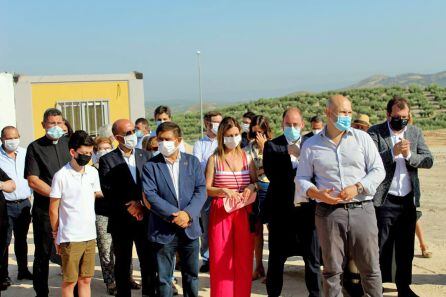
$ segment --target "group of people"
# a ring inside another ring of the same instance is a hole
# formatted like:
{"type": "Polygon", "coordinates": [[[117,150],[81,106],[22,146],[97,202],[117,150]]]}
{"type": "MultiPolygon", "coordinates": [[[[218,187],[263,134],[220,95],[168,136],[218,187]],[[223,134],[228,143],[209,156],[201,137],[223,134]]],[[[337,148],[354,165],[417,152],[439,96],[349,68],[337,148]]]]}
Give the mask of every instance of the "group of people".
{"type": "MultiPolygon", "coordinates": [[[[20,147],[20,132],[12,126],[2,128],[0,158],[0,278],[7,279],[7,250],[13,229],[18,267],[18,279],[32,279],[37,297],[48,297],[49,261],[57,254],[60,260],[62,275],[62,296],[91,296],[90,282],[94,274],[96,245],[108,294],[124,297],[131,296],[131,290],[141,287],[143,296],[170,297],[177,293],[173,274],[175,269],[181,270],[183,296],[198,296],[199,272],[210,273],[211,297],[250,297],[252,280],[263,279],[269,297],[281,296],[285,261],[292,256],[301,255],[305,264],[305,282],[309,296],[342,296],[352,275],[359,274],[355,290],[349,291],[352,296],[383,296],[383,282],[395,282],[400,296],[418,296],[410,289],[417,217],[416,208],[420,206],[419,168],[433,167],[433,158],[418,127],[410,124],[410,105],[406,99],[397,96],[388,102],[385,122],[371,127],[368,118],[360,117],[352,123],[352,106],[349,99],[339,94],[328,98],[325,114],[326,124],[320,115],[310,118],[311,132],[304,135],[305,116],[296,106],[285,109],[282,119],[282,134],[274,138],[267,116],[245,112],[240,123],[236,118],[212,111],[204,115],[205,136],[194,144],[191,155],[187,151],[181,127],[173,122],[170,108],[161,105],[153,113],[157,128],[151,131],[147,119],[119,119],[94,138],[83,130],[67,133],[67,123],[58,109],[50,108],[44,113],[42,125],[47,134],[30,144],[26,150],[20,147]],[[32,274],[28,269],[26,237],[32,216],[35,250],[32,274]],[[141,272],[141,286],[132,279],[132,251],[135,244],[141,272]],[[268,270],[262,265],[264,224],[268,229],[268,270]],[[30,196],[34,197],[31,215],[30,196]]],[[[3,282],[2,290],[9,285],[3,282]]]]}

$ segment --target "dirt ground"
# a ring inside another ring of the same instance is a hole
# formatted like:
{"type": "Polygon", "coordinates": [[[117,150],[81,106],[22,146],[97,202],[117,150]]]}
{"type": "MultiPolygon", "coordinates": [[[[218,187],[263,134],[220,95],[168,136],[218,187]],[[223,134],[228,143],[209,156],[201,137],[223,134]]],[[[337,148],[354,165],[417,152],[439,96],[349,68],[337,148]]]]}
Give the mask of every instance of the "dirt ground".
{"type": "MultiPolygon", "coordinates": [[[[446,231],[444,231],[446,216],[446,129],[426,133],[426,139],[435,157],[435,164],[432,170],[420,170],[422,192],[421,209],[423,213],[421,220],[426,240],[434,257],[430,259],[421,258],[418,242],[416,242],[413,272],[413,282],[412,289],[421,296],[446,296],[446,231]]],[[[303,262],[300,257],[292,257],[286,264],[284,280],[283,296],[307,296],[304,280],[304,273],[303,262]]],[[[15,259],[12,246],[10,252],[10,274],[13,284],[7,291],[3,292],[1,296],[12,297],[28,297],[35,296],[31,282],[19,282],[16,277],[17,273],[15,259]]],[[[55,265],[51,265],[49,274],[50,296],[60,296],[60,290],[61,278],[59,274],[59,268],[55,265]]],[[[107,297],[102,279],[98,258],[96,261],[96,270],[92,285],[92,296],[107,297]]],[[[200,274],[200,296],[210,296],[208,274],[200,274]]],[[[252,291],[252,296],[266,296],[265,285],[258,281],[254,281],[252,291]]],[[[397,296],[394,284],[384,284],[385,290],[384,296],[397,296]]],[[[29,265],[32,266],[34,248],[31,229],[29,236],[29,265]]],[[[135,279],[139,278],[138,262],[134,253],[135,279]]],[[[267,267],[267,250],[265,241],[264,258],[264,263],[267,267]]],[[[141,296],[141,291],[133,291],[133,296],[141,296]]],[[[178,272],[174,272],[180,284],[181,278],[178,272]]]]}

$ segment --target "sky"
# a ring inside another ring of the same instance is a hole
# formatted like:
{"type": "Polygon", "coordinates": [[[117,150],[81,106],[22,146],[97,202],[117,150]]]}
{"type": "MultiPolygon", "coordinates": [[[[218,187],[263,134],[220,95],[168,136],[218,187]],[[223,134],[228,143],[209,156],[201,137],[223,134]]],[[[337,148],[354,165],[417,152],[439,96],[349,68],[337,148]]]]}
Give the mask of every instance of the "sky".
{"type": "Polygon", "coordinates": [[[199,99],[196,50],[200,50],[203,96],[205,102],[223,102],[249,100],[284,95],[297,91],[318,91],[345,87],[374,74],[394,75],[408,72],[433,73],[446,70],[446,17],[446,1],[377,0],[373,1],[265,1],[261,0],[213,1],[111,1],[92,0],[62,1],[0,0],[0,70],[31,75],[125,73],[135,70],[144,73],[145,101],[195,101],[199,99]]]}

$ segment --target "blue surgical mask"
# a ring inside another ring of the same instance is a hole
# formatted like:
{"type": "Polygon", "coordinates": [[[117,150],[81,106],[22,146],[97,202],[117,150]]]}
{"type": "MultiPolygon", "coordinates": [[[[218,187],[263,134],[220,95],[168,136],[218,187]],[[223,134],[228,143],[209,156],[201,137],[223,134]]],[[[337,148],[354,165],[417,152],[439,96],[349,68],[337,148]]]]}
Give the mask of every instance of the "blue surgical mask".
{"type": "Polygon", "coordinates": [[[136,130],[135,135],[136,133],[137,138],[140,138],[144,136],[143,132],[140,130],[136,130]]]}
{"type": "Polygon", "coordinates": [[[284,129],[284,134],[288,141],[293,142],[298,141],[301,135],[301,129],[299,128],[292,127],[286,126],[284,129]]]}
{"type": "Polygon", "coordinates": [[[337,122],[336,120],[335,126],[338,130],[343,131],[349,130],[351,127],[351,120],[352,120],[351,116],[347,116],[339,115],[337,117],[337,122]]]}
{"type": "Polygon", "coordinates": [[[57,140],[62,137],[65,133],[61,127],[57,126],[52,126],[54,127],[49,128],[46,132],[47,135],[51,138],[55,140],[57,140]]]}

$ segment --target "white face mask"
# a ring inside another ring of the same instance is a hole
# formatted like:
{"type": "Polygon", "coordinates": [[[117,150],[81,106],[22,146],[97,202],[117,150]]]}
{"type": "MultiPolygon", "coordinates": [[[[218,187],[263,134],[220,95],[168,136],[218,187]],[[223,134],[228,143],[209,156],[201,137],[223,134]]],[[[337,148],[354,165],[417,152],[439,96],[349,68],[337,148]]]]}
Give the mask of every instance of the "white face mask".
{"type": "Polygon", "coordinates": [[[312,131],[314,135],[315,135],[321,132],[323,130],[321,129],[313,129],[312,131]]]}
{"type": "Polygon", "coordinates": [[[107,150],[102,150],[97,152],[96,155],[98,159],[111,151],[111,149],[105,149],[107,150]]]}
{"type": "Polygon", "coordinates": [[[216,136],[218,132],[218,130],[220,123],[213,123],[215,122],[211,123],[212,125],[212,130],[211,130],[216,136]]]}
{"type": "Polygon", "coordinates": [[[162,141],[158,143],[158,150],[163,156],[168,157],[172,155],[177,151],[178,147],[175,146],[175,141],[162,141]]]}
{"type": "Polygon", "coordinates": [[[240,143],[242,139],[240,134],[236,136],[230,137],[224,137],[224,145],[229,149],[233,149],[237,147],[240,143]]]}
{"type": "Polygon", "coordinates": [[[250,124],[244,123],[242,123],[242,131],[248,133],[249,131],[250,124]]]}
{"type": "Polygon", "coordinates": [[[10,140],[5,140],[4,139],[3,144],[7,151],[14,152],[16,151],[19,145],[20,141],[20,139],[8,139],[10,140]]]}
{"type": "Polygon", "coordinates": [[[128,135],[124,137],[124,146],[127,148],[131,150],[135,148],[138,142],[136,134],[131,134],[133,135],[128,135]]]}

